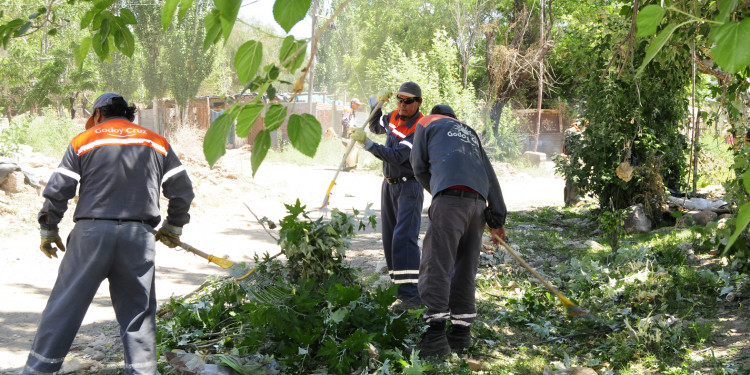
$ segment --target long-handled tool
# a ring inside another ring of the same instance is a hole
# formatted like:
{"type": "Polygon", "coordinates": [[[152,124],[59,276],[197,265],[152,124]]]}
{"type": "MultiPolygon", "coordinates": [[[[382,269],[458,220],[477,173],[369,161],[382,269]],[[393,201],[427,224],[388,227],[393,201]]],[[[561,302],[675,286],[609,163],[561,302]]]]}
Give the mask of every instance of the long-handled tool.
{"type": "MultiPolygon", "coordinates": [[[[186,251],[205,259],[228,271],[238,284],[243,287],[251,298],[258,300],[262,300],[267,302],[280,297],[288,293],[288,289],[262,282],[259,278],[253,276],[258,266],[249,269],[229,260],[206,253],[185,242],[181,242],[179,246],[186,251]]],[[[266,260],[273,260],[284,252],[279,252],[266,260]]]]}
{"type": "Polygon", "coordinates": [[[594,318],[589,313],[579,308],[571,301],[560,292],[549,282],[545,279],[535,270],[529,265],[510,247],[498,236],[494,235],[494,239],[520,263],[525,268],[552,292],[561,302],[566,308],[567,314],[570,316],[578,316],[590,318],[594,318]]]}
{"type": "MultiPolygon", "coordinates": [[[[330,198],[332,190],[336,182],[337,177],[346,165],[346,160],[351,151],[356,143],[357,142],[351,139],[349,143],[338,168],[326,192],[322,205],[317,210],[324,210],[329,203],[330,198]]],[[[392,94],[390,93],[378,98],[376,105],[372,109],[369,116],[365,121],[363,127],[367,126],[373,117],[377,110],[383,106],[385,102],[387,102],[392,94]]]]}

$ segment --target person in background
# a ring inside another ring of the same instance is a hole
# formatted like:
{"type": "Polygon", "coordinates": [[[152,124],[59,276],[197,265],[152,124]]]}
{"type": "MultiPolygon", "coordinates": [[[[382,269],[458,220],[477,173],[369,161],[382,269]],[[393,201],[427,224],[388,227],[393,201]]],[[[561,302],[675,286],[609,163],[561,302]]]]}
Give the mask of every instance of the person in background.
{"type": "Polygon", "coordinates": [[[423,117],[419,110],[422,102],[421,89],[415,82],[404,82],[396,93],[397,109],[384,116],[379,108],[373,116],[369,126],[370,131],[377,134],[387,134],[385,145],[378,144],[367,138],[363,128],[353,128],[350,138],[362,144],[365,149],[383,162],[384,179],[381,192],[382,239],[387,267],[392,281],[398,285],[398,298],[391,306],[391,312],[400,313],[422,307],[417,285],[419,273],[420,252],[418,243],[424,195],[422,188],[415,178],[409,159],[412,149],[413,134],[418,120],[423,117]]]}
{"type": "Polygon", "coordinates": [[[485,226],[489,226],[493,244],[498,244],[496,237],[507,240],[505,233],[506,208],[498,179],[475,131],[467,125],[457,120],[454,112],[449,105],[437,105],[431,110],[431,114],[419,120],[414,136],[413,150],[410,158],[417,181],[433,196],[429,211],[430,220],[424,240],[420,267],[418,287],[422,301],[427,307],[424,317],[429,326],[417,347],[421,358],[449,355],[452,350],[460,351],[471,346],[470,326],[476,317],[475,298],[475,279],[485,226]],[[446,321],[449,317],[451,323],[446,333],[446,321]]]}
{"type": "Polygon", "coordinates": [[[342,137],[348,138],[350,130],[356,127],[356,110],[363,104],[360,100],[356,98],[352,98],[350,102],[350,108],[346,108],[343,113],[341,121],[342,129],[342,137]]]}
{"type": "Polygon", "coordinates": [[[170,247],[179,246],[182,228],[190,219],[188,211],[194,196],[192,184],[175,151],[163,137],[133,123],[136,108],[129,105],[121,95],[106,92],[95,100],[85,131],[72,139],[58,168],[53,172],[43,193],[45,201],[37,217],[41,230],[41,250],[48,258],[57,257],[57,249],[66,253],[60,264],[58,276],[45,308],[23,374],[53,374],[60,370],[76,334],[101,282],[108,278],[111,299],[116,315],[124,348],[125,374],[157,374],[155,316],[157,304],[155,289],[155,239],[170,247]],[[75,225],[67,240],[67,253],[58,231],[58,225],[78,188],[79,198],[73,217],[75,225]],[[161,221],[159,205],[160,189],[169,200],[166,220],[154,235],[154,229],[161,221]]]}

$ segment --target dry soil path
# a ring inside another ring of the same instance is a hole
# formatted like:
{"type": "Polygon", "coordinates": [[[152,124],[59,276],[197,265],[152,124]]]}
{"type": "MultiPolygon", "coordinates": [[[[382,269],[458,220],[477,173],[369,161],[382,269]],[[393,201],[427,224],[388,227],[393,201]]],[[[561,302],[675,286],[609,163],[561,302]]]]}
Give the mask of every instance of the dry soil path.
{"type": "MultiPolygon", "coordinates": [[[[249,153],[236,149],[229,152],[220,162],[221,169],[210,171],[200,162],[185,161],[196,187],[197,196],[191,212],[192,222],[184,228],[183,240],[202,250],[237,261],[251,261],[255,252],[276,254],[278,248],[274,240],[255,219],[245,204],[256,214],[276,221],[285,215],[284,204],[291,204],[297,198],[310,209],[322,204],[323,196],[335,171],[329,168],[264,162],[254,179],[250,177],[249,153]]],[[[38,250],[39,237],[35,218],[43,200],[35,191],[0,197],[0,297],[0,374],[20,374],[43,309],[55,280],[60,259],[47,259],[38,250]]],[[[121,364],[121,346],[106,280],[99,289],[65,363],[62,373],[114,373],[121,364]]],[[[157,244],[157,298],[161,304],[173,296],[182,296],[196,289],[211,275],[223,274],[222,270],[190,254],[157,244]]],[[[563,180],[555,177],[535,177],[515,173],[510,176],[500,176],[508,210],[521,210],[536,207],[562,204],[563,180]]],[[[340,174],[331,201],[331,207],[350,212],[353,208],[363,211],[369,202],[379,214],[381,177],[374,171],[355,171],[340,174]]],[[[350,262],[363,268],[372,267],[381,258],[379,234],[373,230],[357,235],[347,256],[350,262]]],[[[67,234],[72,227],[70,211],[61,226],[61,233],[67,234]]],[[[430,197],[426,193],[424,208],[429,207],[430,197]]]]}

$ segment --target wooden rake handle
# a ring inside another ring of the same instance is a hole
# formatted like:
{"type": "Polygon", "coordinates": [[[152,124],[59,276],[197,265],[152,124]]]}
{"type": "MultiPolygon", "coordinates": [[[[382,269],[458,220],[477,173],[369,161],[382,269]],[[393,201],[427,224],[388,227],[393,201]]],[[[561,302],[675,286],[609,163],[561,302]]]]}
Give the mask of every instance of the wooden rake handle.
{"type": "Polygon", "coordinates": [[[200,250],[185,242],[180,242],[179,246],[186,251],[205,259],[225,269],[231,268],[234,264],[229,260],[211,255],[200,250]]]}

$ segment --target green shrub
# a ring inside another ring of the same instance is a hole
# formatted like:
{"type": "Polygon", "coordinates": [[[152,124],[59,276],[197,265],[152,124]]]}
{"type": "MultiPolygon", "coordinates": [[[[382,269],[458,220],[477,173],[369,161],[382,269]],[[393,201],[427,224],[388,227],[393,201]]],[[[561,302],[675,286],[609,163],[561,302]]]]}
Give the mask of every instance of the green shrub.
{"type": "MultiPolygon", "coordinates": [[[[13,129],[14,139],[19,144],[23,144],[31,146],[35,152],[38,152],[50,157],[61,158],[65,152],[71,139],[84,130],[75,124],[71,119],[59,116],[52,110],[45,110],[42,116],[33,117],[27,114],[20,116],[14,118],[9,129],[13,129]]],[[[2,146],[0,146],[0,152],[2,152],[2,146]]]]}

